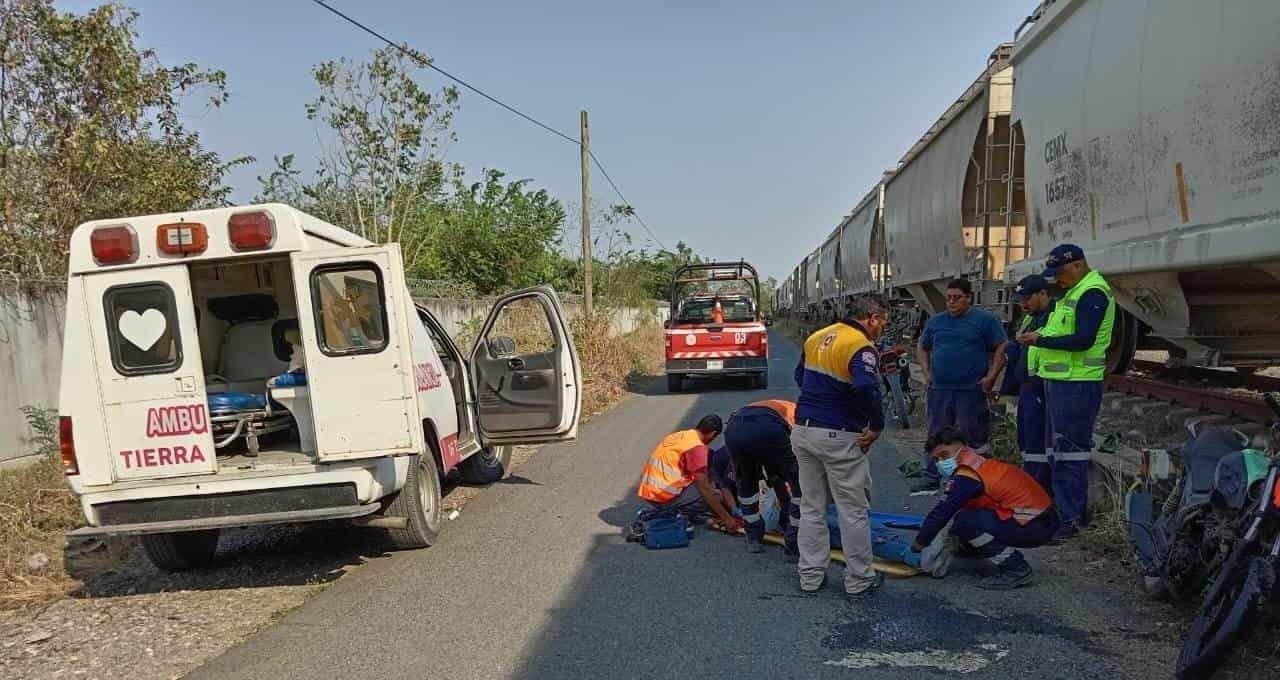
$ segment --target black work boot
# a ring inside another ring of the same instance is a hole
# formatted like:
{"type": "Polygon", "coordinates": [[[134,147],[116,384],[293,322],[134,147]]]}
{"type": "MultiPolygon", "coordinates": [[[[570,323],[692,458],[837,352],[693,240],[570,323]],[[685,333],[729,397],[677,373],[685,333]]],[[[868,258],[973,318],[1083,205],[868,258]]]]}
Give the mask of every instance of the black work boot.
{"type": "Polygon", "coordinates": [[[997,573],[979,581],[978,587],[987,590],[1011,590],[1031,584],[1032,569],[1020,552],[1016,552],[999,565],[997,573]]]}

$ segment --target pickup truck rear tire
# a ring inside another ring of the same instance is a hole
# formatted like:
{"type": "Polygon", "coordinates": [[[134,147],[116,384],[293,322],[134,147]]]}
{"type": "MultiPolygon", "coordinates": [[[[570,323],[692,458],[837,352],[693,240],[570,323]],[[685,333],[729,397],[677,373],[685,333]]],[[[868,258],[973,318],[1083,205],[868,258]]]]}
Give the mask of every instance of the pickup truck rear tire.
{"type": "Polygon", "coordinates": [[[163,570],[173,572],[202,568],[210,564],[216,553],[220,532],[217,528],[208,530],[170,533],[144,534],[139,537],[142,548],[149,559],[155,566],[163,570]]]}
{"type": "Polygon", "coordinates": [[[482,449],[462,462],[458,469],[463,483],[471,485],[487,485],[501,480],[509,470],[512,451],[511,446],[497,446],[482,449]]]}
{"type": "Polygon", "coordinates": [[[441,522],[441,507],[442,501],[439,471],[432,455],[410,457],[410,463],[404,487],[396,493],[384,512],[386,516],[405,519],[407,523],[403,529],[387,529],[388,537],[396,550],[425,548],[433,544],[437,538],[441,522]]]}
{"type": "Polygon", "coordinates": [[[667,388],[669,393],[673,393],[680,392],[683,387],[683,375],[679,374],[669,374],[667,376],[667,388]]]}

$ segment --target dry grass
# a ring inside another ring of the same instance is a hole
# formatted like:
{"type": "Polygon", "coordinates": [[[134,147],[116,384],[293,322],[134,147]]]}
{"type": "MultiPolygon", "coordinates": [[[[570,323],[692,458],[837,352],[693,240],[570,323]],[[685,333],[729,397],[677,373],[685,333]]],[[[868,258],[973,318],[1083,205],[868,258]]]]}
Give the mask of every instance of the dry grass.
{"type": "Polygon", "coordinates": [[[62,472],[60,459],[53,455],[45,455],[35,464],[20,469],[0,471],[0,610],[39,604],[60,598],[75,587],[75,581],[65,573],[63,558],[66,532],[79,524],[82,519],[78,504],[70,492],[62,472]]]}
{"type": "Polygon", "coordinates": [[[607,317],[599,315],[591,319],[583,318],[575,319],[571,325],[576,348],[583,366],[584,392],[584,415],[589,416],[604,410],[617,401],[638,377],[658,374],[664,362],[664,338],[661,328],[656,321],[647,322],[633,332],[621,335],[611,332],[607,317]]]}

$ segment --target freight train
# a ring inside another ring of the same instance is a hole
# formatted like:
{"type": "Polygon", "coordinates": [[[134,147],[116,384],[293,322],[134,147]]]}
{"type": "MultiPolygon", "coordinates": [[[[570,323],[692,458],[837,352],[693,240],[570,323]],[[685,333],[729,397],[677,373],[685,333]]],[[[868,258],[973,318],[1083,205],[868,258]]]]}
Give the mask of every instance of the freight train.
{"type": "Polygon", "coordinates": [[[1280,359],[1280,39],[1280,3],[1273,0],[1202,1],[1044,0],[1014,33],[1014,42],[998,45],[973,83],[790,274],[773,294],[777,313],[816,322],[834,318],[852,295],[875,291],[921,316],[942,311],[945,282],[961,276],[973,282],[977,304],[1014,316],[1006,294],[1017,278],[1041,270],[1044,256],[1058,243],[1075,242],[1112,284],[1120,307],[1110,359],[1112,371],[1123,371],[1136,348],[1168,350],[1171,362],[1252,370],[1280,359]]]}

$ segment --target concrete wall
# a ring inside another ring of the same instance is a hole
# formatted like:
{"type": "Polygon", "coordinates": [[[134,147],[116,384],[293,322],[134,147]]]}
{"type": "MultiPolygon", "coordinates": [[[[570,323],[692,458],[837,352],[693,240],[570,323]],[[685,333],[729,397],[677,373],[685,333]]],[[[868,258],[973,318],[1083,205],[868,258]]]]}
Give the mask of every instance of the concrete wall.
{"type": "MultiPolygon", "coordinates": [[[[65,297],[63,287],[55,285],[21,290],[12,287],[0,288],[0,466],[17,463],[19,459],[29,457],[34,447],[21,407],[29,405],[41,408],[57,409],[64,326],[65,297]]],[[[427,299],[421,301],[441,322],[452,336],[457,336],[467,323],[481,324],[492,306],[492,300],[427,299]]],[[[621,308],[609,310],[614,332],[625,333],[635,330],[647,316],[657,314],[660,321],[667,313],[666,303],[655,303],[652,309],[621,308]]],[[[582,314],[580,304],[571,301],[564,304],[566,314],[574,319],[582,314]]]]}
{"type": "MultiPolygon", "coordinates": [[[[493,304],[493,300],[466,300],[427,298],[416,301],[428,308],[441,323],[450,335],[456,337],[469,324],[476,326],[483,323],[493,304]]],[[[624,334],[636,330],[646,318],[655,318],[660,322],[668,316],[669,310],[666,302],[654,302],[650,308],[644,309],[631,307],[625,308],[610,308],[606,310],[611,316],[611,327],[614,332],[624,334]]],[[[575,301],[561,301],[567,316],[571,319],[579,318],[582,313],[581,304],[575,301]]]]}
{"type": "Polygon", "coordinates": [[[57,408],[64,325],[65,298],[62,286],[37,286],[21,289],[9,286],[0,289],[0,465],[30,455],[33,448],[27,423],[20,407],[28,405],[40,408],[57,408]]]}

